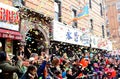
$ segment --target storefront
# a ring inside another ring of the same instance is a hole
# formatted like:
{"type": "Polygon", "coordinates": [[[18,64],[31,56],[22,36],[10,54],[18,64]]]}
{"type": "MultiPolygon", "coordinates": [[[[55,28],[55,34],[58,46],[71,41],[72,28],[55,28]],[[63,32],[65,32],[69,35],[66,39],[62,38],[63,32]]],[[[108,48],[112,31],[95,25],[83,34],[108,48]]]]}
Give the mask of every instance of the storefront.
{"type": "Polygon", "coordinates": [[[50,44],[51,49],[54,49],[49,52],[52,53],[57,53],[57,52],[61,54],[66,53],[71,56],[73,56],[73,54],[84,52],[85,52],[89,49],[90,45],[90,37],[89,33],[81,33],[83,32],[79,30],[63,24],[56,21],[54,21],[52,33],[52,38],[50,44]],[[81,50],[83,49],[84,51],[81,50]]]}
{"type": "Polygon", "coordinates": [[[75,53],[79,53],[83,52],[81,53],[90,52],[95,53],[100,52],[111,50],[110,45],[107,45],[111,43],[109,42],[108,44],[108,40],[103,38],[91,35],[90,33],[86,31],[87,32],[82,32],[82,31],[75,28],[73,28],[69,26],[63,24],[56,21],[54,21],[52,33],[51,32],[52,38],[50,44],[51,49],[50,52],[51,53],[69,53],[67,54],[73,53],[71,54],[75,53]]]}
{"type": "Polygon", "coordinates": [[[95,36],[92,35],[91,38],[91,48],[95,50],[94,51],[95,53],[97,49],[99,51],[97,52],[105,51],[109,52],[107,51],[112,51],[112,42],[110,40],[103,38],[95,36]]]}
{"type": "Polygon", "coordinates": [[[2,50],[7,52],[8,53],[12,53],[16,52],[17,49],[15,49],[17,45],[16,45],[22,38],[22,36],[19,32],[19,14],[18,9],[8,5],[1,3],[0,4],[0,52],[2,50]]]}
{"type": "Polygon", "coordinates": [[[48,52],[49,48],[48,50],[49,46],[49,27],[51,27],[52,18],[47,16],[44,16],[44,14],[39,13],[33,10],[31,10],[25,7],[23,7],[20,9],[20,13],[21,17],[20,15],[21,21],[21,27],[20,31],[23,36],[22,42],[23,41],[25,46],[25,50],[28,52],[41,54],[39,53],[43,52],[48,52]],[[28,50],[30,51],[27,51],[28,50]]]}

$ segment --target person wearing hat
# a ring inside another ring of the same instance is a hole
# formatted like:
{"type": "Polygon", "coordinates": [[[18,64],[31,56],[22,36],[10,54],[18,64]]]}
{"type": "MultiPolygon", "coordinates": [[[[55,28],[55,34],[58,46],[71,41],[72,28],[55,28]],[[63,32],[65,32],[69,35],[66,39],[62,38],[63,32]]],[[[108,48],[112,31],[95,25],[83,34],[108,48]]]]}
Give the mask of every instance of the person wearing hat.
{"type": "Polygon", "coordinates": [[[16,78],[14,78],[15,79],[18,79],[17,76],[18,75],[14,75],[14,73],[22,73],[20,67],[22,66],[22,62],[20,57],[18,57],[18,61],[17,61],[15,66],[11,65],[10,63],[10,59],[8,55],[5,51],[0,51],[0,67],[1,71],[0,75],[0,79],[12,79],[16,76],[16,78]]]}

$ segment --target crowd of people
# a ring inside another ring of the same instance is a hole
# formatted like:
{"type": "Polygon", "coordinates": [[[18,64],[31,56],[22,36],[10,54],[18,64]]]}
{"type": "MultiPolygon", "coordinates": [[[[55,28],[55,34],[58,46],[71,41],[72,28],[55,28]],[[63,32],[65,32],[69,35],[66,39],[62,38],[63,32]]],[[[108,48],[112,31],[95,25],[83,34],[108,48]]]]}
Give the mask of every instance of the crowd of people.
{"type": "Polygon", "coordinates": [[[28,58],[25,56],[23,52],[18,52],[20,53],[16,55],[12,57],[11,57],[4,51],[0,51],[0,79],[92,79],[92,77],[96,75],[96,76],[99,75],[99,77],[94,78],[94,79],[117,79],[120,78],[120,56],[116,55],[117,56],[112,56],[103,52],[99,52],[95,54],[88,52],[78,54],[74,54],[72,58],[71,56],[70,59],[65,52],[63,55],[64,56],[58,56],[55,54],[53,54],[49,55],[44,52],[41,52],[41,55],[39,55],[36,53],[31,53],[30,57],[28,58]]]}

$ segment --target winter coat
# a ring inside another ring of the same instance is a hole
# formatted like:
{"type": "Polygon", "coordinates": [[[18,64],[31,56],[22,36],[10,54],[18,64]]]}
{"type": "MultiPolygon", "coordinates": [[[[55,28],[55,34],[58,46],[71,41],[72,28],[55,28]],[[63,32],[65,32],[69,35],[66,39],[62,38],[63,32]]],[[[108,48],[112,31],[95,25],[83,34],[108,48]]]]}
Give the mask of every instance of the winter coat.
{"type": "Polygon", "coordinates": [[[14,73],[16,72],[17,73],[22,73],[20,68],[22,64],[20,60],[18,60],[16,66],[12,66],[9,62],[5,61],[0,62],[0,68],[2,71],[0,74],[0,79],[18,79],[16,78],[12,78],[18,75],[14,73]]]}
{"type": "Polygon", "coordinates": [[[46,61],[43,61],[43,62],[39,67],[37,72],[38,76],[38,78],[42,77],[40,78],[45,79],[44,72],[46,65],[46,61]]]}

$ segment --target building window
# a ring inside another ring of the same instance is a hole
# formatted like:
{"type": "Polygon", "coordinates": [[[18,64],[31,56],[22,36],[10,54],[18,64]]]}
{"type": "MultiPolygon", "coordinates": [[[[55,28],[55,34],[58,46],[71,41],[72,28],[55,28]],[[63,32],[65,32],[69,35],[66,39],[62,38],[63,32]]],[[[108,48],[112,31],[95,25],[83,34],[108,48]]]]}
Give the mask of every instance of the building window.
{"type": "Polygon", "coordinates": [[[106,19],[106,24],[109,24],[109,21],[107,16],[106,19]]]}
{"type": "Polygon", "coordinates": [[[93,19],[90,19],[91,29],[92,31],[93,29],[93,19]]]}
{"type": "Polygon", "coordinates": [[[117,15],[118,21],[119,23],[120,21],[120,14],[117,15]]]}
{"type": "Polygon", "coordinates": [[[120,9],[120,2],[117,2],[116,5],[116,7],[119,11],[120,9]]]}
{"type": "Polygon", "coordinates": [[[110,31],[111,30],[107,29],[107,37],[110,37],[110,31]]]}
{"type": "Polygon", "coordinates": [[[105,5],[105,10],[107,14],[108,11],[108,7],[109,9],[110,5],[105,5]]]}
{"type": "MultiPolygon", "coordinates": [[[[76,18],[77,16],[77,10],[73,9],[72,10],[72,18],[76,18]]],[[[72,23],[73,28],[77,28],[77,20],[73,20],[73,25],[72,23]]]]}
{"type": "Polygon", "coordinates": [[[89,0],[89,7],[92,8],[92,4],[91,0],[89,0]]]}
{"type": "Polygon", "coordinates": [[[104,29],[104,25],[102,25],[102,34],[103,38],[105,38],[104,29]]]}
{"type": "Polygon", "coordinates": [[[25,4],[24,0],[12,0],[13,6],[15,6],[17,8],[24,6],[25,4]]]}
{"type": "Polygon", "coordinates": [[[119,25],[118,31],[119,37],[120,35],[120,27],[119,25]]]}
{"type": "Polygon", "coordinates": [[[55,0],[55,20],[61,22],[61,2],[57,0],[55,0]]]}
{"type": "Polygon", "coordinates": [[[103,12],[102,5],[100,2],[100,15],[103,16],[103,12]]]}

